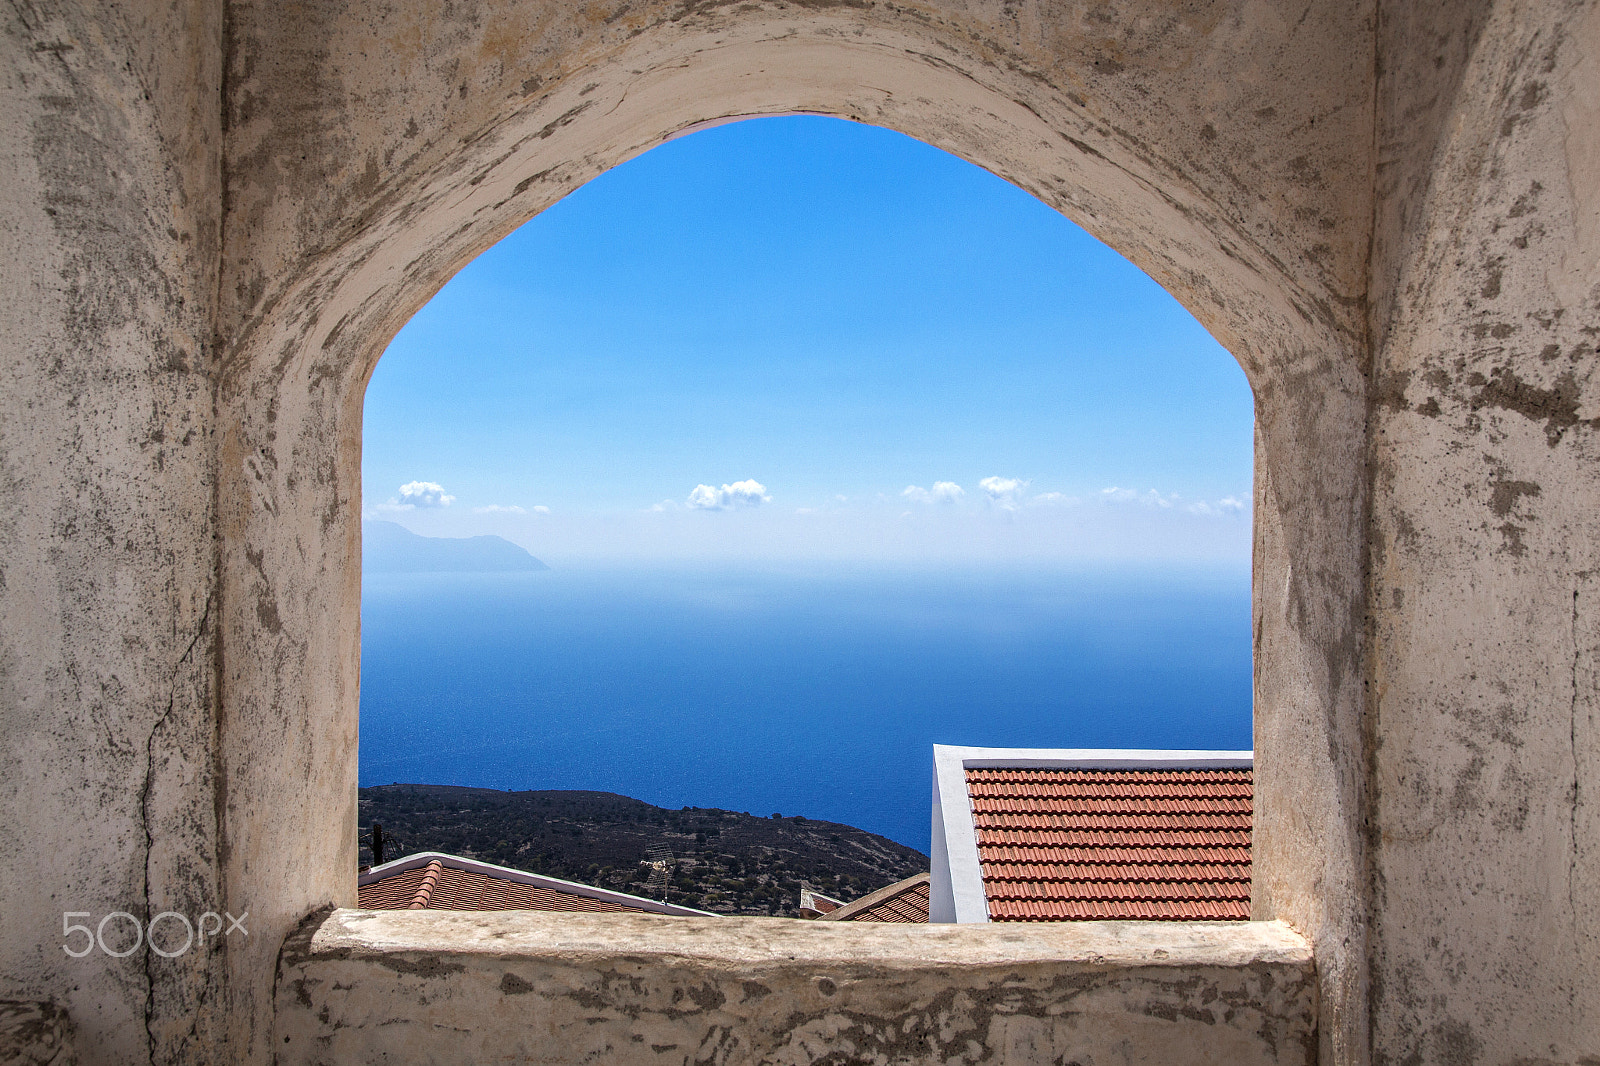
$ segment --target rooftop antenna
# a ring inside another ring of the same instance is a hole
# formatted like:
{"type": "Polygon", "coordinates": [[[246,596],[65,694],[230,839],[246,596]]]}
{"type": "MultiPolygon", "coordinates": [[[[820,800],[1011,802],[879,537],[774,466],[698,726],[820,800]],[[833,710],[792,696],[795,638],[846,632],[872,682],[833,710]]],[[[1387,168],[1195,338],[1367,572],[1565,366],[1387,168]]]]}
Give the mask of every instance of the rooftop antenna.
{"type": "Polygon", "coordinates": [[[646,883],[646,894],[656,897],[665,904],[671,867],[674,860],[673,852],[665,845],[652,845],[647,848],[645,864],[651,868],[646,883]]]}

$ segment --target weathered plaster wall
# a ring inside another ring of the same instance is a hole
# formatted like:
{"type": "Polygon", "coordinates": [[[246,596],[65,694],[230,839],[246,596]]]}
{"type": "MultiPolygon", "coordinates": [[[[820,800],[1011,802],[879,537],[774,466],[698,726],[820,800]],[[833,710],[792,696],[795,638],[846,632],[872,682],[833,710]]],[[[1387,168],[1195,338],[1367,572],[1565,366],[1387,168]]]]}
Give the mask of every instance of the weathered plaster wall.
{"type": "Polygon", "coordinates": [[[1371,973],[1377,1062],[1566,1063],[1600,1061],[1600,826],[1595,797],[1600,756],[1595,670],[1600,638],[1600,385],[1595,376],[1600,318],[1600,11],[1592,3],[1398,5],[1384,25],[1383,206],[1377,244],[1371,538],[1374,919],[1371,973]]]}
{"type": "MultiPolygon", "coordinates": [[[[333,3],[232,5],[228,105],[229,215],[224,269],[221,499],[225,648],[224,694],[232,884],[253,894],[255,918],[280,936],[312,906],[352,901],[353,836],[308,836],[313,821],[351,801],[355,728],[360,396],[376,357],[403,320],[467,260],[581,182],[692,124],[733,115],[810,110],[891,126],[989,167],[1086,224],[1175,292],[1239,356],[1257,392],[1264,445],[1260,570],[1272,591],[1259,618],[1258,685],[1272,707],[1260,734],[1259,918],[1287,917],[1319,938],[1328,1053],[1358,1061],[1364,1052],[1361,665],[1365,408],[1363,291],[1368,240],[1373,67],[1370,5],[1349,2],[1289,10],[1238,2],[1177,9],[1162,0],[1083,5],[987,3],[690,5],[618,2],[584,6],[405,3],[380,10],[333,3]]],[[[244,967],[264,994],[266,956],[244,967]]]]}
{"type": "MultiPolygon", "coordinates": [[[[61,950],[63,912],[198,913],[218,905],[214,756],[212,471],[214,466],[212,344],[220,233],[220,10],[205,2],[98,3],[9,4],[0,13],[0,389],[0,998],[47,999],[68,1009],[87,1062],[142,1061],[154,1046],[162,1057],[195,1057],[212,1036],[215,960],[203,951],[169,961],[147,953],[70,959],[61,950]]],[[[106,930],[115,947],[120,919],[106,930]]]]}
{"type": "Polygon", "coordinates": [[[616,1064],[878,1062],[1049,1064],[1217,1063],[1232,1066],[1309,1066],[1315,1059],[1315,977],[1309,944],[1279,923],[1103,923],[1025,928],[1013,926],[869,926],[857,928],[774,919],[727,920],[519,913],[470,914],[339,911],[310,920],[287,944],[279,976],[276,1053],[283,1064],[466,1063],[507,1060],[549,1064],[596,1061],[616,1064]]]}

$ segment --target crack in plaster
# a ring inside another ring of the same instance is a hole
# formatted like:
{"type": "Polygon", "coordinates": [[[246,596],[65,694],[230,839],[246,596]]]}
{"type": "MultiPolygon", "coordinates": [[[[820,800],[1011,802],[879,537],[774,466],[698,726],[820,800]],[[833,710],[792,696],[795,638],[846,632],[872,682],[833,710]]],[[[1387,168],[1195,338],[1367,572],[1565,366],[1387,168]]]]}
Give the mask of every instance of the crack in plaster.
{"type": "Polygon", "coordinates": [[[1569,738],[1573,763],[1573,775],[1569,824],[1571,847],[1569,859],[1568,888],[1569,911],[1576,930],[1579,914],[1575,899],[1575,881],[1578,862],[1579,834],[1578,819],[1579,815],[1580,771],[1578,736],[1579,661],[1580,657],[1579,630],[1579,589],[1573,589],[1571,614],[1572,652],[1569,738]]]}
{"type": "MultiPolygon", "coordinates": [[[[179,674],[207,630],[215,594],[214,589],[209,592],[199,621],[192,638],[173,666],[169,680],[169,695],[166,708],[152,727],[146,741],[146,768],[141,791],[140,809],[145,837],[145,852],[143,894],[146,922],[152,914],[150,865],[154,847],[154,836],[151,829],[150,796],[154,775],[155,755],[154,748],[155,738],[174,712],[179,674]]],[[[152,969],[152,951],[147,934],[144,939],[143,966],[146,982],[144,1018],[149,1062],[155,1062],[158,1039],[154,1031],[155,997],[155,979],[152,969]]]]}

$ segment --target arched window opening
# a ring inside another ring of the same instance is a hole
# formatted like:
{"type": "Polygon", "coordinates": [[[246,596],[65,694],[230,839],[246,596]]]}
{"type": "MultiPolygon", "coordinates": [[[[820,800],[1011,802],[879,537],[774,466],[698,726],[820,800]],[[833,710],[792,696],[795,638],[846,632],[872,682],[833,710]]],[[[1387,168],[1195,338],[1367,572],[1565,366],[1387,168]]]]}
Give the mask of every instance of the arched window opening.
{"type": "MultiPolygon", "coordinates": [[[[672,141],[582,186],[466,267],[395,337],[367,389],[363,449],[362,862],[419,854],[396,884],[409,901],[472,891],[472,861],[718,913],[792,914],[852,902],[916,874],[931,850],[928,778],[933,746],[1075,749],[1250,749],[1251,392],[1237,363],[1160,286],[1051,208],[981,169],[897,133],[828,118],[798,116],[732,123],[672,141]],[[386,823],[387,854],[373,855],[374,823],[386,823]],[[471,862],[452,868],[424,852],[452,852],[471,862]]],[[[560,892],[537,877],[514,891],[560,892]]],[[[618,900],[589,894],[585,910],[618,900]]]]}

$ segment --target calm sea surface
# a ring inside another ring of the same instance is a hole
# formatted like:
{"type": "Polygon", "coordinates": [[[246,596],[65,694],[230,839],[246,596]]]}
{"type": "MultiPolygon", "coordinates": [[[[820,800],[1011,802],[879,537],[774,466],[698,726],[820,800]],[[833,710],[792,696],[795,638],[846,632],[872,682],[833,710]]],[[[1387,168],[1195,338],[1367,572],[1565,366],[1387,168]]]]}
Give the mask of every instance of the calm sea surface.
{"type": "Polygon", "coordinates": [[[1251,747],[1249,574],[1238,571],[802,570],[657,569],[495,574],[373,574],[364,588],[360,769],[362,785],[417,782],[519,789],[592,789],[619,792],[667,807],[695,806],[802,815],[854,824],[926,851],[929,840],[932,745],[1242,748],[1251,747]]]}

